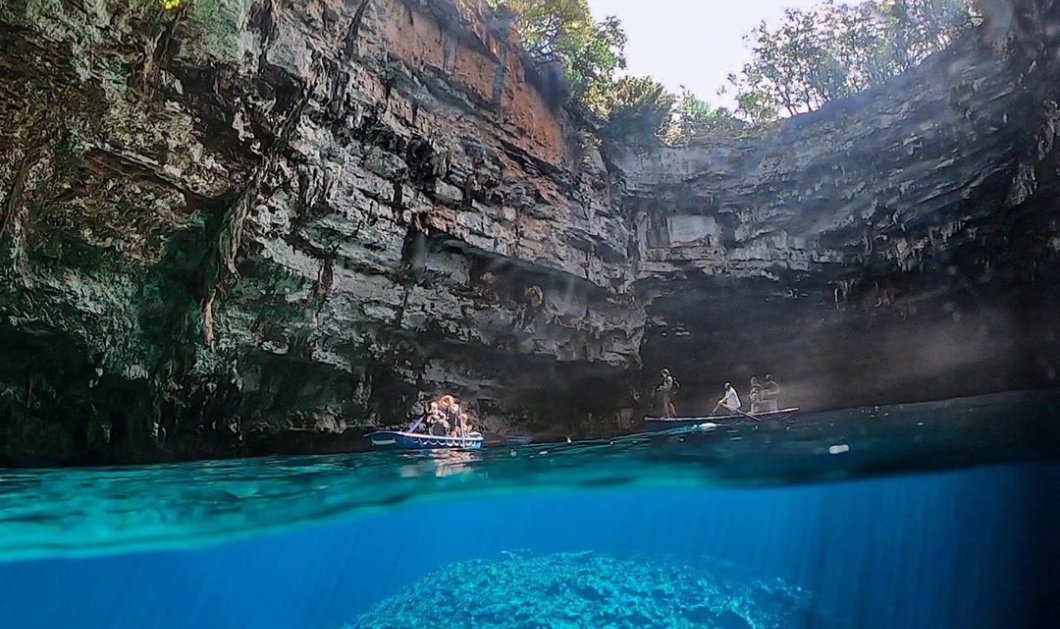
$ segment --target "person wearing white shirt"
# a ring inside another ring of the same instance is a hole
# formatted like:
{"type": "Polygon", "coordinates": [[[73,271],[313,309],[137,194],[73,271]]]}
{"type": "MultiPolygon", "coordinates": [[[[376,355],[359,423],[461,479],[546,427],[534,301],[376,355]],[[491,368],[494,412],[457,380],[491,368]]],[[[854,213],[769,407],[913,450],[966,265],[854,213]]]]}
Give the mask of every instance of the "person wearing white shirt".
{"type": "Polygon", "coordinates": [[[739,411],[742,405],[738,395],[734,387],[729,383],[725,383],[725,396],[719,401],[714,410],[716,411],[719,407],[724,407],[731,411],[739,411]]]}

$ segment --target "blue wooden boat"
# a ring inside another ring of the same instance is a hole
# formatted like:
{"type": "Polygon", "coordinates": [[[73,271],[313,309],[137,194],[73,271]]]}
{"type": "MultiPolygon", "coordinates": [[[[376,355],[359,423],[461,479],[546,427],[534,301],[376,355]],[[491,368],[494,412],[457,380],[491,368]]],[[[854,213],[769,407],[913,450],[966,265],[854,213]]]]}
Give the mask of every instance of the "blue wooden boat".
{"type": "Polygon", "coordinates": [[[462,436],[433,435],[402,431],[378,431],[366,435],[373,447],[382,449],[423,450],[454,449],[482,449],[484,438],[479,432],[472,432],[462,436]]]}
{"type": "MultiPolygon", "coordinates": [[[[644,417],[644,423],[648,430],[653,431],[669,430],[675,428],[695,426],[708,423],[738,422],[736,421],[753,422],[747,415],[736,413],[722,415],[712,415],[696,417],[676,417],[670,418],[644,417]]],[[[770,420],[779,421],[790,417],[798,412],[799,408],[788,408],[775,411],[760,413],[752,416],[763,422],[770,420]]]]}

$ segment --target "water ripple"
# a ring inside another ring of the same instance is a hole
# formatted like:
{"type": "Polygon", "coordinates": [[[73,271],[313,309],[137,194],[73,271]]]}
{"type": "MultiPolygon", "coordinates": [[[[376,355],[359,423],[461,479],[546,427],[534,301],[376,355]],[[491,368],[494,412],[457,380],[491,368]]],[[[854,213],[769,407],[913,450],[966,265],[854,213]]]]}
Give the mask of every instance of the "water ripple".
{"type": "Polygon", "coordinates": [[[94,554],[203,544],[338,516],[368,512],[423,501],[473,495],[566,488],[596,488],[623,485],[735,485],[745,487],[855,479],[878,474],[1060,458],[1059,397],[1056,393],[1010,394],[944,402],[804,415],[783,423],[722,426],[704,431],[698,427],[585,442],[508,447],[465,452],[415,453],[372,453],[215,461],[122,468],[19,470],[0,471],[0,560],[94,554]],[[848,446],[840,457],[828,452],[837,444],[848,446]]]}

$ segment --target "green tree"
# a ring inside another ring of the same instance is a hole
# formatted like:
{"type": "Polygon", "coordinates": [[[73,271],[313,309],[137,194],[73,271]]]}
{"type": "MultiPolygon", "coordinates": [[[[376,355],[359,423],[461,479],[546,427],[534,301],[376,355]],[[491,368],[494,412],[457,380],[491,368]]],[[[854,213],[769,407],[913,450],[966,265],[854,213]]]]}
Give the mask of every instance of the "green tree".
{"type": "Polygon", "coordinates": [[[611,91],[614,87],[616,73],[627,66],[623,53],[626,40],[626,36],[619,20],[614,17],[609,17],[593,25],[592,35],[580,45],[574,47],[568,56],[565,68],[572,86],[573,94],[578,98],[591,110],[599,114],[606,114],[611,91]]]}
{"type": "Polygon", "coordinates": [[[979,23],[980,17],[971,0],[880,0],[878,4],[886,19],[891,43],[891,50],[894,62],[900,72],[913,66],[932,53],[949,45],[960,32],[979,23]]]}
{"type": "Polygon", "coordinates": [[[625,67],[624,49],[626,36],[619,20],[612,16],[600,21],[594,20],[586,0],[489,0],[494,10],[509,12],[515,19],[515,27],[530,59],[540,66],[556,63],[562,64],[574,97],[598,114],[606,114],[611,91],[614,87],[616,73],[625,67]]]}
{"type": "Polygon", "coordinates": [[[878,84],[916,65],[929,55],[949,45],[961,31],[978,22],[971,0],[868,0],[852,6],[829,0],[808,10],[788,9],[778,27],[770,28],[764,21],[744,38],[751,44],[752,58],[739,72],[729,75],[741,117],[756,124],[775,119],[782,114],[793,115],[814,110],[834,99],[851,95],[878,84]]]}

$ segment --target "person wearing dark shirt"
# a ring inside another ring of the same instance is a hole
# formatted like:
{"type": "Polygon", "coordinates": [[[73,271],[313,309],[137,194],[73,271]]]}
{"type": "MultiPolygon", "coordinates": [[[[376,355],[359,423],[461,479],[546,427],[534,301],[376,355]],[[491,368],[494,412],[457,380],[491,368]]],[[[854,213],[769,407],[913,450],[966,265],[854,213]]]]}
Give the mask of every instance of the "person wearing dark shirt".
{"type": "Polygon", "coordinates": [[[674,380],[668,369],[661,370],[662,383],[657,387],[657,391],[660,402],[661,409],[660,410],[662,415],[668,418],[676,417],[676,410],[672,402],[672,397],[675,386],[674,380]]]}

